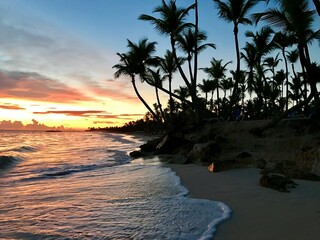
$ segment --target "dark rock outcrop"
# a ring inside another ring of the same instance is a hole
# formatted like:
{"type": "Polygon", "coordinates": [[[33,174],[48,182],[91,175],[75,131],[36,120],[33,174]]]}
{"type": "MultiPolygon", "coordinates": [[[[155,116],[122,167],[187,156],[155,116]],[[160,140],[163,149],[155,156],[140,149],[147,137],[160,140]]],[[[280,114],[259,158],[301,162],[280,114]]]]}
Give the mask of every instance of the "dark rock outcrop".
{"type": "Polygon", "coordinates": [[[269,188],[282,192],[289,192],[288,188],[294,188],[298,185],[295,182],[288,178],[280,175],[272,174],[265,174],[261,176],[259,183],[261,186],[269,188]]]}

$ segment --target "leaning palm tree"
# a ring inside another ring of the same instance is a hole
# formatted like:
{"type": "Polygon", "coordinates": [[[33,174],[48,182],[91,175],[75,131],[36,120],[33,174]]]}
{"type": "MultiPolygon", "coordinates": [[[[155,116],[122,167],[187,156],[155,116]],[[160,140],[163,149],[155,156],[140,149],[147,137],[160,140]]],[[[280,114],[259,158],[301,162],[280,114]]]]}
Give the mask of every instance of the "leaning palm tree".
{"type": "Polygon", "coordinates": [[[139,76],[142,81],[147,73],[148,66],[155,66],[158,62],[157,58],[151,55],[157,50],[155,48],[156,42],[148,42],[148,38],[143,38],[145,39],[140,40],[138,44],[136,44],[127,39],[128,43],[127,47],[129,48],[128,53],[116,53],[120,58],[120,63],[113,66],[113,68],[117,69],[114,74],[115,78],[119,78],[122,74],[123,75],[131,77],[131,82],[133,86],[134,90],[136,94],[139,99],[153,116],[157,121],[159,120],[156,114],[142,97],[139,92],[136,85],[136,76],[139,76]]]}
{"type": "Polygon", "coordinates": [[[210,62],[210,67],[202,68],[202,70],[206,73],[207,73],[210,78],[213,78],[216,83],[217,97],[217,113],[219,116],[220,109],[219,98],[219,94],[220,80],[224,78],[225,77],[226,67],[227,65],[231,63],[231,61],[227,62],[226,64],[222,64],[223,59],[218,60],[214,58],[212,58],[212,59],[210,62]]]}
{"type": "MultiPolygon", "coordinates": [[[[251,20],[246,17],[250,11],[257,3],[262,0],[228,0],[224,1],[220,0],[213,0],[218,11],[219,17],[225,21],[233,23],[233,29],[235,42],[237,63],[236,70],[239,73],[241,69],[240,64],[240,52],[238,34],[239,28],[239,24],[247,25],[251,24],[251,20]]],[[[231,100],[231,104],[234,104],[235,98],[238,93],[238,85],[239,83],[238,79],[235,79],[235,84],[231,100]]]]}

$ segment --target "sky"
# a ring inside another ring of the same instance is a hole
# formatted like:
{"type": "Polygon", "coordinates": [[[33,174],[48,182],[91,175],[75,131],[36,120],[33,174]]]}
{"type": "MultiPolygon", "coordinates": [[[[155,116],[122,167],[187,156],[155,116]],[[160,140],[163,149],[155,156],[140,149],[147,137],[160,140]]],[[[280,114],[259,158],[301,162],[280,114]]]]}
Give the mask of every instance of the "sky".
{"type": "MultiPolygon", "coordinates": [[[[115,80],[113,66],[119,62],[116,52],[126,52],[127,39],[136,42],[145,37],[152,41],[157,41],[157,55],[162,56],[169,47],[169,39],[163,36],[159,36],[151,24],[137,19],[141,13],[152,15],[153,9],[160,4],[162,0],[7,0],[0,0],[0,129],[17,129],[38,130],[49,129],[86,129],[90,127],[101,127],[121,125],[127,122],[142,118],[147,111],[135,95],[129,78],[121,76],[115,80]]],[[[209,49],[200,55],[199,67],[207,67],[212,57],[223,59],[225,63],[232,60],[235,65],[235,55],[232,25],[224,22],[217,17],[217,12],[211,0],[199,0],[200,28],[208,34],[208,41],[216,44],[217,50],[209,49]]],[[[155,102],[154,88],[138,82],[138,89],[150,105],[155,102]]],[[[190,6],[194,0],[177,0],[177,6],[190,6]]],[[[251,28],[241,28],[240,35],[240,44],[244,42],[244,31],[251,28]]],[[[172,87],[177,88],[183,83],[177,76],[172,87]]],[[[203,73],[199,72],[199,80],[206,77],[203,73]]],[[[266,6],[260,4],[257,9],[262,10],[266,6]]],[[[319,62],[319,55],[313,51],[315,57],[319,62]]],[[[167,102],[167,97],[162,95],[163,102],[167,102]]]]}

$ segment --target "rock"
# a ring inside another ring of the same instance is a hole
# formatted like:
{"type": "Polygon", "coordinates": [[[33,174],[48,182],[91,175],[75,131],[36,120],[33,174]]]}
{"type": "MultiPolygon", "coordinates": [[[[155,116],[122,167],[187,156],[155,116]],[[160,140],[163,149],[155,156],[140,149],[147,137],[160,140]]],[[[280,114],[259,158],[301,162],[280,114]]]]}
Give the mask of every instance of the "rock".
{"type": "Polygon", "coordinates": [[[289,188],[294,188],[298,185],[295,182],[288,178],[280,175],[272,174],[265,174],[261,176],[259,183],[261,186],[269,188],[282,192],[289,192],[288,189],[289,188]]]}
{"type": "Polygon", "coordinates": [[[256,167],[261,169],[265,169],[267,164],[267,163],[264,159],[260,158],[256,160],[256,167]]]}
{"type": "Polygon", "coordinates": [[[209,165],[207,164],[214,162],[221,151],[221,147],[214,141],[210,141],[206,143],[199,143],[194,145],[192,149],[188,154],[188,159],[193,162],[201,165],[204,163],[205,165],[209,165]]]}
{"type": "Polygon", "coordinates": [[[159,143],[162,139],[160,138],[156,138],[158,139],[152,139],[154,140],[146,141],[148,142],[140,146],[141,152],[152,152],[156,151],[156,148],[159,143]]]}
{"type": "Polygon", "coordinates": [[[190,162],[186,156],[186,155],[181,154],[180,152],[179,154],[175,154],[171,156],[168,162],[168,163],[177,164],[186,164],[190,163],[190,162]]]}
{"type": "Polygon", "coordinates": [[[129,157],[130,156],[134,158],[141,157],[142,155],[141,151],[133,151],[129,153],[129,157]]]}
{"type": "Polygon", "coordinates": [[[156,153],[161,154],[173,154],[177,153],[180,149],[180,148],[185,146],[187,147],[189,143],[189,141],[177,135],[167,135],[162,138],[162,139],[158,144],[156,147],[156,153]]]}

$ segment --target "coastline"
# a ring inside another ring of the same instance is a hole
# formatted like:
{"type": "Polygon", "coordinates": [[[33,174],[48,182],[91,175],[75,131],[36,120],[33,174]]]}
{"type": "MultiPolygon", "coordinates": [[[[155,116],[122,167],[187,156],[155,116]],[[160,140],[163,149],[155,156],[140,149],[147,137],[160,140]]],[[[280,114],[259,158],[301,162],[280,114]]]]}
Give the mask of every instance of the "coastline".
{"type": "Polygon", "coordinates": [[[245,240],[259,240],[282,239],[299,240],[303,239],[308,240],[316,240],[320,239],[320,183],[316,182],[301,180],[294,180],[298,185],[295,189],[291,189],[289,193],[280,192],[259,186],[260,170],[255,168],[245,168],[225,171],[216,173],[212,173],[205,167],[192,164],[187,165],[171,164],[165,164],[165,166],[171,168],[180,178],[182,183],[189,191],[189,195],[193,198],[207,199],[222,202],[227,205],[232,209],[232,217],[218,225],[217,230],[214,236],[214,240],[234,240],[238,239],[245,240]]]}

